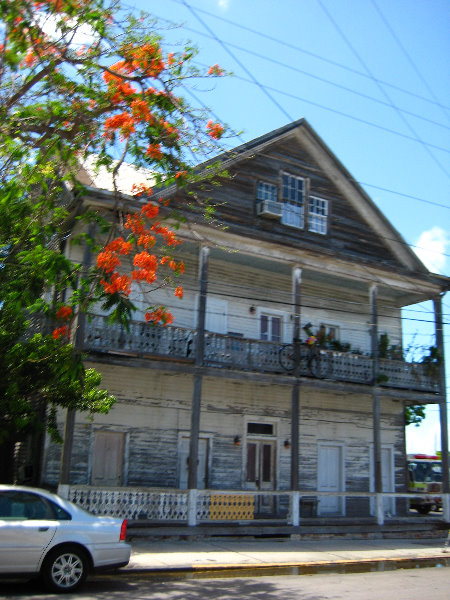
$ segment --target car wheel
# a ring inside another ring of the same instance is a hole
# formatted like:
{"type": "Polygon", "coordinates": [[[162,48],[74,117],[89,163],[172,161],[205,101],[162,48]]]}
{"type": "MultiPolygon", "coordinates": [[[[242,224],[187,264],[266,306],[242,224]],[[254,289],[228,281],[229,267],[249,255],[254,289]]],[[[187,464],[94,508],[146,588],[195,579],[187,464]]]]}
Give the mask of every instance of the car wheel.
{"type": "Polygon", "coordinates": [[[420,512],[418,513],[424,515],[429,513],[431,509],[431,506],[427,505],[421,505],[417,507],[417,511],[420,512]]]}
{"type": "Polygon", "coordinates": [[[45,559],[41,571],[41,575],[45,586],[50,590],[58,592],[70,592],[75,590],[83,583],[87,576],[88,570],[88,560],[84,551],[75,546],[65,546],[52,551],[49,554],[45,559]]]}

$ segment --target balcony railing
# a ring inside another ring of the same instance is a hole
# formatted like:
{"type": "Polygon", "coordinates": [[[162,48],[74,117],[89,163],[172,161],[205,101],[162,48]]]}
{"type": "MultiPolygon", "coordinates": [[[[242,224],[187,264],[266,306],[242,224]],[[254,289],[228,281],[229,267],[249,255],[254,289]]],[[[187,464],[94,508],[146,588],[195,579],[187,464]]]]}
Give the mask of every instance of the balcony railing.
{"type": "MultiPolygon", "coordinates": [[[[123,326],[107,324],[105,317],[95,315],[86,323],[84,345],[84,350],[190,362],[194,361],[197,334],[195,330],[176,327],[165,327],[153,326],[140,322],[132,322],[128,332],[123,326]]],[[[280,362],[280,343],[241,338],[206,332],[205,337],[204,366],[254,372],[288,374],[280,362]]],[[[380,359],[379,364],[379,386],[390,387],[437,393],[439,389],[438,380],[427,373],[425,364],[380,359]]],[[[372,367],[374,363],[370,357],[354,354],[320,349],[317,360],[327,364],[326,371],[318,376],[335,381],[349,382],[369,385],[373,383],[372,367]]],[[[296,374],[305,377],[317,377],[308,360],[307,350],[302,349],[296,374]]]]}

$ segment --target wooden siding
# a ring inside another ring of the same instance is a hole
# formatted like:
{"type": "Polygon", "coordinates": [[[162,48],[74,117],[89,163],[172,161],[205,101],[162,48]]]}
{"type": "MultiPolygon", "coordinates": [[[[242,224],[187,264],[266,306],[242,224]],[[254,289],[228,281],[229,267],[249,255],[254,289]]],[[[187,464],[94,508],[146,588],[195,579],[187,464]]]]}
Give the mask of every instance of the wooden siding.
{"type": "MultiPolygon", "coordinates": [[[[189,376],[152,372],[142,369],[115,367],[97,364],[97,368],[103,373],[105,387],[117,395],[118,401],[108,415],[97,415],[92,423],[83,415],[77,414],[71,474],[72,483],[89,484],[93,435],[96,430],[124,432],[128,440],[124,460],[126,467],[126,486],[161,486],[178,487],[177,441],[179,434],[189,435],[191,402],[193,379],[189,376]]],[[[211,439],[210,449],[212,454],[210,461],[209,487],[217,489],[239,489],[245,487],[245,442],[248,422],[273,423],[276,446],[277,473],[276,489],[288,489],[290,477],[290,451],[284,447],[284,441],[290,439],[290,386],[262,385],[258,383],[230,381],[208,377],[203,382],[201,425],[201,435],[211,439]],[[242,441],[240,447],[234,444],[235,435],[240,435],[242,441]]],[[[371,396],[335,394],[302,388],[300,406],[300,484],[303,489],[315,489],[317,484],[317,443],[325,441],[342,442],[345,446],[346,474],[346,488],[353,491],[367,491],[369,484],[369,448],[372,441],[371,396]]],[[[404,473],[400,468],[402,449],[402,404],[384,398],[381,412],[382,442],[396,447],[396,478],[400,486],[404,484],[404,473]]],[[[59,461],[60,447],[51,443],[46,454],[45,485],[56,485],[59,461]]]]}
{"type": "MultiPolygon", "coordinates": [[[[382,265],[390,269],[404,269],[379,236],[342,195],[327,175],[323,173],[315,161],[301,148],[297,138],[293,136],[273,143],[262,152],[240,160],[230,170],[231,178],[222,180],[221,186],[214,189],[207,194],[217,206],[217,217],[228,227],[228,231],[252,238],[270,241],[282,245],[288,245],[294,248],[312,250],[359,262],[382,265]],[[256,215],[256,187],[259,180],[267,182],[280,187],[282,172],[307,179],[309,183],[309,195],[328,199],[329,207],[328,235],[318,234],[284,225],[278,219],[270,219],[256,215]]],[[[179,195],[180,207],[184,200],[179,195]]]]}

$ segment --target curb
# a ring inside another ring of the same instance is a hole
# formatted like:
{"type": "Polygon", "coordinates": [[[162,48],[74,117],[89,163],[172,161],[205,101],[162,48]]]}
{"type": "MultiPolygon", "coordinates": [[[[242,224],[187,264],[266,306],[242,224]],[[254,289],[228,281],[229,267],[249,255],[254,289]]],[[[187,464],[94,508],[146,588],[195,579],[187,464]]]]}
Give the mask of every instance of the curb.
{"type": "Polygon", "coordinates": [[[389,557],[358,559],[349,559],[330,561],[331,560],[317,561],[304,561],[261,563],[211,564],[203,564],[169,567],[134,567],[122,569],[116,573],[123,575],[142,575],[146,574],[151,575],[160,575],[174,573],[197,573],[235,571],[242,571],[272,569],[280,569],[278,570],[297,568],[306,572],[313,572],[318,569],[367,567],[384,564],[392,565],[399,564],[399,568],[414,568],[418,563],[441,562],[447,562],[446,566],[450,566],[450,556],[436,555],[424,557],[389,557]]]}

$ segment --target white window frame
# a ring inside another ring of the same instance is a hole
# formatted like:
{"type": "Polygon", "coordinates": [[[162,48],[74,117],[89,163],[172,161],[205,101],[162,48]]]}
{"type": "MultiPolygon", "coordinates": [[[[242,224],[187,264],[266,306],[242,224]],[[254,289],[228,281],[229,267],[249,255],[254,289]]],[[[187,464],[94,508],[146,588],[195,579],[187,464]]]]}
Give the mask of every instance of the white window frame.
{"type": "Polygon", "coordinates": [[[282,172],[281,199],[283,206],[282,218],[281,219],[282,224],[300,229],[304,229],[305,221],[305,179],[286,172],[282,172]],[[301,181],[301,187],[299,184],[301,181]]]}
{"type": "Polygon", "coordinates": [[[329,323],[325,323],[321,322],[320,327],[324,326],[325,330],[325,334],[327,338],[330,334],[330,330],[334,330],[335,334],[333,338],[333,340],[340,341],[340,327],[337,325],[329,323]]]}
{"type": "Polygon", "coordinates": [[[326,235],[328,232],[328,200],[315,196],[310,196],[308,203],[308,230],[311,232],[326,235]]]}
{"type": "Polygon", "coordinates": [[[257,183],[257,195],[256,193],[257,200],[261,201],[278,202],[278,187],[271,183],[262,180],[258,180],[257,183]]]}
{"type": "Polygon", "coordinates": [[[279,344],[285,343],[287,332],[287,315],[282,311],[275,310],[271,309],[266,309],[263,307],[258,307],[256,315],[257,315],[258,327],[258,339],[265,341],[273,341],[271,340],[262,340],[261,335],[261,316],[265,315],[266,316],[280,318],[280,323],[281,327],[279,344]]]}

